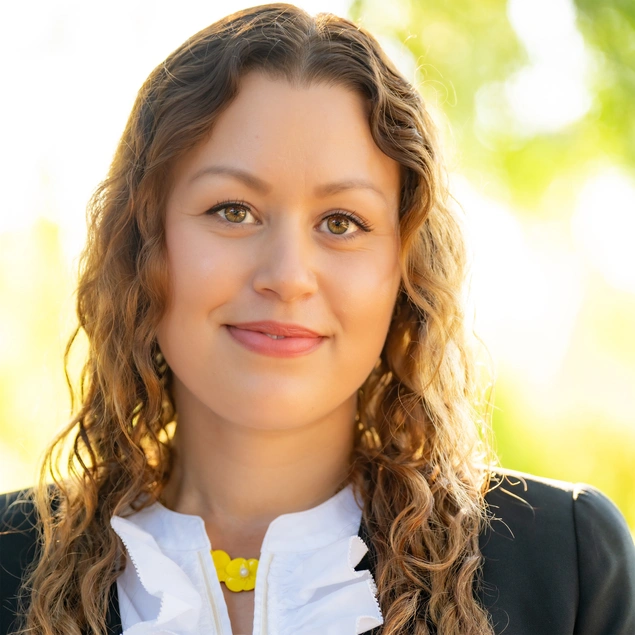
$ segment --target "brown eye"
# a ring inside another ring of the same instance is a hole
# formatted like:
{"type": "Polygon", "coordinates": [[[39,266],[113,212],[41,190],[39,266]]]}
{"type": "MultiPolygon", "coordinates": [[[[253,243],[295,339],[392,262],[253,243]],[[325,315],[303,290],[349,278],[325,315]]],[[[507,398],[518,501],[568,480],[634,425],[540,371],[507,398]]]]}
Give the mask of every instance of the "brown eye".
{"type": "Polygon", "coordinates": [[[245,209],[233,206],[229,206],[224,209],[224,216],[227,221],[234,223],[241,223],[245,218],[247,213],[245,209]]]}
{"type": "Polygon", "coordinates": [[[335,213],[332,213],[323,219],[320,224],[322,230],[331,235],[341,237],[340,241],[358,238],[360,233],[373,231],[373,227],[368,223],[353,213],[348,211],[340,211],[335,213]]]}
{"type": "Polygon", "coordinates": [[[242,204],[237,202],[226,201],[218,204],[206,212],[207,215],[214,216],[218,218],[222,222],[234,224],[250,225],[256,222],[251,213],[248,206],[242,204]]]}
{"type": "Polygon", "coordinates": [[[327,225],[330,231],[335,234],[344,234],[350,226],[350,220],[344,216],[333,215],[327,219],[327,225]]]}

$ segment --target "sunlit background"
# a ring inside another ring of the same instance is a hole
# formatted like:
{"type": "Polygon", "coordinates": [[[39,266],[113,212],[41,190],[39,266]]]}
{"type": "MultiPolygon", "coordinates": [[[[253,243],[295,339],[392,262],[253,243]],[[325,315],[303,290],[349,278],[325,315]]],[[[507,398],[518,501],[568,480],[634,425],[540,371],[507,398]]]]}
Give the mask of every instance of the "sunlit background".
{"type": "MultiPolygon", "coordinates": [[[[442,131],[453,191],[465,212],[473,256],[472,289],[476,329],[488,345],[496,365],[494,427],[498,454],[503,465],[553,478],[591,483],[610,495],[635,530],[635,163],[635,4],[613,0],[452,0],[305,0],[297,3],[311,12],[328,11],[351,16],[375,33],[405,75],[419,86],[442,131]]],[[[103,178],[139,86],[153,67],[191,34],[227,13],[254,3],[229,0],[221,2],[125,0],[104,2],[36,0],[28,3],[6,3],[0,13],[0,53],[3,64],[0,108],[2,197],[0,210],[0,492],[32,485],[39,456],[54,432],[68,419],[70,405],[61,362],[65,342],[74,324],[73,293],[77,260],[85,235],[85,204],[95,186],[103,178]]]]}

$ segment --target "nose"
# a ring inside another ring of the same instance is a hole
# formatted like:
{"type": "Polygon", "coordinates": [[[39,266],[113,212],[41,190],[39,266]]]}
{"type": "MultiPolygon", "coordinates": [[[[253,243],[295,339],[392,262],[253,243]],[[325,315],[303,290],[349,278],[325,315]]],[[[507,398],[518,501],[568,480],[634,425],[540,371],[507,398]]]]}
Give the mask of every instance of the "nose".
{"type": "Polygon", "coordinates": [[[301,227],[299,222],[287,222],[272,228],[262,236],[262,241],[258,246],[260,252],[256,260],[257,264],[253,280],[254,289],[260,293],[277,295],[284,303],[308,297],[316,293],[318,284],[315,268],[316,258],[315,245],[305,227],[301,227]]]}

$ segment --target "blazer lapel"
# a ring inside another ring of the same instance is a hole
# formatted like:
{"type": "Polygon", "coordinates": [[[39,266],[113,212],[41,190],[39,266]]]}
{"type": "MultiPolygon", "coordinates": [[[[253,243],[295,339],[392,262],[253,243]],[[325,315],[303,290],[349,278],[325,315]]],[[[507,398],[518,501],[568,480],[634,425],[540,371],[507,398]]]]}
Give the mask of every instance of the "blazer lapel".
{"type": "Polygon", "coordinates": [[[123,628],[122,628],[118,598],[117,584],[116,581],[110,586],[108,608],[106,618],[106,623],[107,635],[122,635],[123,628]]]}
{"type": "Polygon", "coordinates": [[[368,548],[367,552],[355,568],[357,570],[369,570],[375,579],[376,559],[376,554],[367,528],[364,519],[362,518],[358,535],[361,538],[368,548]]]}

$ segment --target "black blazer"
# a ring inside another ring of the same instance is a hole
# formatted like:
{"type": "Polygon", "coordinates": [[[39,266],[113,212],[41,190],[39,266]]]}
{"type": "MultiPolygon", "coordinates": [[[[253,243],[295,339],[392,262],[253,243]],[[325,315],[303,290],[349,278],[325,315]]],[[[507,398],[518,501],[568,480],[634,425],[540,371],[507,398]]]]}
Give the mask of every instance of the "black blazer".
{"type": "MultiPolygon", "coordinates": [[[[482,588],[476,592],[479,600],[490,614],[496,635],[635,635],[635,546],[624,519],[618,510],[603,494],[588,486],[551,481],[501,469],[498,486],[487,494],[486,500],[495,518],[479,539],[484,561],[482,588]]],[[[8,507],[21,492],[0,495],[0,635],[9,635],[16,612],[16,595],[23,569],[36,553],[33,509],[22,505],[8,507]]],[[[112,584],[107,622],[108,635],[121,635],[116,584],[112,584]]],[[[368,568],[373,571],[373,553],[369,552],[357,568],[368,568]]],[[[360,535],[370,547],[367,529],[362,525],[360,535]]],[[[373,635],[381,633],[381,629],[374,629],[373,635]]]]}

